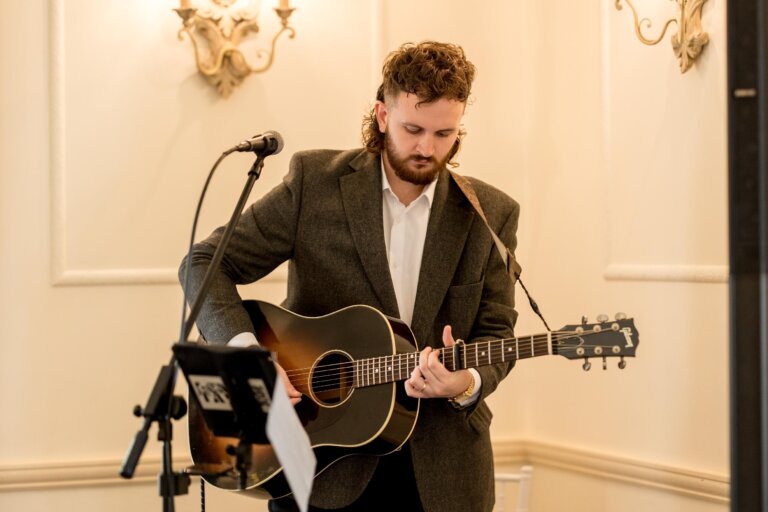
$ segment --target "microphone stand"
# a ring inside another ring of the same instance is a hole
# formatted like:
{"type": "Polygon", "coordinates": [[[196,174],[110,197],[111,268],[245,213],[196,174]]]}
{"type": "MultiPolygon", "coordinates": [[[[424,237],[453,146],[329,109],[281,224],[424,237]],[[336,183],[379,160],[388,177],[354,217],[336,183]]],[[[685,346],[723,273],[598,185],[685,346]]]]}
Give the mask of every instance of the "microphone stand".
{"type": "MultiPolygon", "coordinates": [[[[132,478],[147,441],[150,427],[153,422],[158,422],[158,440],[163,442],[162,463],[162,471],[158,478],[159,493],[163,500],[163,512],[175,512],[174,496],[186,494],[190,483],[190,476],[185,472],[177,473],[172,470],[172,459],[173,419],[179,420],[187,413],[187,405],[183,397],[173,394],[178,372],[178,364],[174,355],[167,365],[162,366],[146,405],[142,408],[138,405],[134,406],[133,415],[144,418],[143,426],[135,435],[123,461],[120,471],[120,476],[126,479],[132,478]]],[[[233,234],[235,227],[255,183],[260,177],[266,155],[257,151],[257,157],[248,173],[248,178],[228,224],[206,272],[201,286],[190,310],[190,314],[184,325],[180,343],[186,343],[199,312],[233,234]]],[[[222,154],[222,158],[236,150],[234,148],[222,154]]],[[[188,258],[186,271],[189,272],[191,263],[188,258]]]]}

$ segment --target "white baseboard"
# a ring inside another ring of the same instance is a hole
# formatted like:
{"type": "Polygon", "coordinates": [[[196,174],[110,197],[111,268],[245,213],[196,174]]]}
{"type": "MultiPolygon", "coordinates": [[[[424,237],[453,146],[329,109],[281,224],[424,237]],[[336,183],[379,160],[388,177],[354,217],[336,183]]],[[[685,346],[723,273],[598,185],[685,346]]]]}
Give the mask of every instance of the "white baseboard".
{"type": "Polygon", "coordinates": [[[728,475],[708,473],[692,469],[670,466],[653,462],[611,455],[559,445],[523,440],[493,440],[494,456],[496,466],[507,466],[525,463],[535,467],[541,465],[598,478],[623,482],[628,484],[672,492],[694,498],[713,502],[726,504],[730,502],[730,479],[728,475]]]}

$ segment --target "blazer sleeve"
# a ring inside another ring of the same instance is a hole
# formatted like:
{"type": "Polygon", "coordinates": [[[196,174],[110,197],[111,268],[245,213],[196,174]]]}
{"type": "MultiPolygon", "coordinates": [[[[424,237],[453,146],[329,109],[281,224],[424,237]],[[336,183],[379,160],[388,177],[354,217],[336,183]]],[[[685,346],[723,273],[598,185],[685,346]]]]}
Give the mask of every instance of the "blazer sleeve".
{"type": "MultiPolygon", "coordinates": [[[[254,328],[247,313],[241,304],[242,300],[237,290],[237,285],[252,283],[268,274],[283,262],[292,257],[300,207],[303,170],[301,159],[295,155],[291,162],[289,172],[280,184],[245,210],[240,217],[197,320],[197,325],[202,335],[211,343],[225,343],[240,332],[254,332],[254,328]]],[[[188,302],[193,303],[225,229],[223,225],[215,230],[208,238],[193,246],[190,265],[185,257],[179,269],[179,281],[185,287],[185,272],[189,268],[189,289],[185,289],[188,302]]]]}
{"type": "MultiPolygon", "coordinates": [[[[514,286],[506,271],[505,265],[493,244],[487,263],[480,305],[473,325],[470,342],[511,338],[514,334],[513,328],[518,315],[514,307],[514,286]]],[[[483,366],[476,368],[482,378],[482,385],[478,399],[467,407],[467,413],[472,414],[483,399],[495,390],[500,382],[512,369],[514,362],[483,366]]],[[[513,202],[511,209],[497,234],[514,255],[517,243],[516,234],[520,209],[517,203],[513,202]]]]}

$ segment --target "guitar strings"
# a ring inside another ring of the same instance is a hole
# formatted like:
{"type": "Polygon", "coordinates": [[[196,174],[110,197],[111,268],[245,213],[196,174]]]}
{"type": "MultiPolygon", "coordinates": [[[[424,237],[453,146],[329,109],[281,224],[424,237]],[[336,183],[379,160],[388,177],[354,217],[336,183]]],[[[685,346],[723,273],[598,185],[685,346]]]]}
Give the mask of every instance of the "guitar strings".
{"type": "MultiPolygon", "coordinates": [[[[406,380],[409,379],[414,366],[410,365],[400,366],[390,367],[378,373],[372,373],[362,378],[359,377],[355,380],[356,373],[354,367],[349,367],[334,371],[333,376],[327,376],[323,379],[311,379],[313,383],[309,385],[310,378],[299,382],[295,382],[294,385],[303,386],[312,390],[315,394],[325,392],[366,387],[406,380]],[[393,372],[398,374],[399,378],[390,378],[393,372]],[[341,385],[345,381],[348,385],[341,385]]],[[[589,345],[580,345],[583,347],[592,348],[597,346],[589,345]]],[[[495,357],[500,357],[497,353],[495,357]]],[[[505,361],[511,361],[511,359],[505,361]]]]}
{"type": "MultiPolygon", "coordinates": [[[[489,351],[497,348],[501,348],[502,343],[514,341],[516,352],[518,347],[527,348],[531,346],[531,340],[537,348],[547,347],[548,343],[548,338],[546,334],[541,334],[523,338],[510,338],[494,340],[482,341],[465,345],[465,347],[476,348],[484,344],[489,346],[489,351]]],[[[320,368],[334,370],[340,366],[353,365],[359,363],[365,364],[365,361],[378,361],[383,358],[394,357],[413,357],[420,352],[410,352],[408,353],[400,353],[342,362],[332,364],[324,365],[320,368]]],[[[592,332],[574,334],[564,331],[560,331],[551,334],[553,342],[575,337],[586,336],[593,334],[592,332]]],[[[315,367],[286,370],[286,372],[289,376],[300,376],[301,373],[309,373],[315,367]]],[[[445,348],[433,349],[443,355],[447,355],[452,362],[453,353],[452,349],[444,347],[445,348]]],[[[572,348],[570,347],[557,347],[559,350],[565,348],[572,348]]],[[[585,347],[591,347],[591,345],[579,345],[585,347]]]]}
{"type": "MultiPolygon", "coordinates": [[[[383,371],[376,373],[371,373],[362,379],[358,377],[357,382],[355,382],[355,369],[352,364],[342,369],[334,370],[332,376],[328,375],[323,379],[317,378],[312,380],[314,384],[310,387],[314,393],[319,393],[331,391],[337,391],[348,388],[359,388],[400,381],[405,380],[410,377],[411,372],[415,366],[407,364],[405,366],[401,365],[392,365],[388,367],[383,371]],[[398,373],[399,378],[389,378],[394,373],[398,373]],[[349,383],[344,387],[341,382],[349,383]]],[[[309,382],[310,378],[299,382],[294,382],[294,385],[305,386],[310,389],[309,382]]],[[[582,347],[593,348],[600,345],[579,345],[582,347]]],[[[500,357],[500,350],[494,357],[500,357]]],[[[538,348],[543,348],[540,344],[538,348]]]]}
{"type": "MultiPolygon", "coordinates": [[[[373,360],[370,364],[357,366],[353,363],[339,364],[332,368],[318,367],[314,373],[306,372],[302,375],[295,375],[290,379],[296,385],[308,385],[311,376],[313,384],[312,388],[316,390],[326,388],[330,386],[340,385],[342,381],[351,382],[353,387],[362,387],[407,379],[417,365],[415,356],[404,359],[396,356],[387,356],[373,360]]],[[[489,351],[489,358],[497,362],[506,362],[501,360],[502,350],[498,347],[489,351]]],[[[528,357],[516,357],[511,353],[504,353],[509,356],[509,361],[521,359],[528,357]]],[[[450,366],[452,362],[451,358],[446,358],[444,363],[450,366]]],[[[581,345],[586,348],[593,348],[593,345],[581,345]]],[[[539,343],[538,349],[542,349],[546,347],[539,343]]]]}
{"type": "MultiPolygon", "coordinates": [[[[417,364],[419,352],[395,354],[331,364],[310,368],[303,368],[286,371],[293,385],[310,389],[309,382],[312,381],[311,391],[319,393],[346,388],[364,387],[408,379],[417,364]],[[343,387],[342,382],[348,384],[343,387]],[[396,372],[399,378],[394,377],[396,372]]],[[[511,338],[478,342],[465,345],[482,351],[482,345],[487,345],[487,356],[478,352],[474,355],[475,362],[487,358],[497,363],[516,360],[534,356],[539,349],[548,349],[549,341],[547,334],[520,338],[511,338]],[[515,341],[514,352],[504,343],[515,341]],[[502,356],[510,357],[502,362],[502,356]]],[[[553,343],[564,339],[590,336],[599,332],[590,331],[578,333],[574,331],[559,331],[551,333],[553,343]]],[[[453,366],[453,350],[449,348],[436,349],[444,364],[453,366]]],[[[574,351],[579,347],[592,349],[597,345],[581,344],[577,347],[561,346],[556,347],[559,354],[569,350],[574,351]]]]}
{"type": "MultiPolygon", "coordinates": [[[[354,366],[359,366],[361,371],[368,371],[373,367],[381,367],[383,362],[391,358],[394,364],[398,358],[397,366],[401,367],[404,362],[407,367],[409,362],[418,358],[419,352],[411,352],[409,353],[401,353],[324,365],[317,367],[294,369],[285,371],[290,378],[299,378],[309,375],[314,368],[314,375],[335,374],[344,367],[354,370],[354,366]]],[[[534,347],[529,356],[527,349],[531,347],[531,341],[525,340],[522,345],[525,351],[521,350],[521,354],[517,355],[517,350],[521,347],[518,341],[515,346],[515,352],[510,351],[512,347],[507,346],[505,353],[509,353],[512,360],[523,359],[531,356],[540,349],[548,348],[548,339],[540,337],[537,341],[534,335],[533,343],[534,347]]],[[[478,342],[478,351],[481,344],[487,344],[490,356],[476,354],[475,360],[487,357],[494,358],[493,352],[503,350],[501,342],[515,339],[495,340],[488,342],[478,342]]],[[[436,349],[445,364],[453,364],[453,350],[436,349]]],[[[569,335],[553,335],[553,341],[574,337],[569,335]]],[[[577,347],[565,347],[559,346],[558,353],[568,349],[575,350],[577,347]]],[[[584,344],[580,347],[591,348],[594,346],[584,344]]],[[[475,344],[469,344],[468,347],[475,347],[475,344]]],[[[500,360],[498,362],[505,362],[500,360]]]]}

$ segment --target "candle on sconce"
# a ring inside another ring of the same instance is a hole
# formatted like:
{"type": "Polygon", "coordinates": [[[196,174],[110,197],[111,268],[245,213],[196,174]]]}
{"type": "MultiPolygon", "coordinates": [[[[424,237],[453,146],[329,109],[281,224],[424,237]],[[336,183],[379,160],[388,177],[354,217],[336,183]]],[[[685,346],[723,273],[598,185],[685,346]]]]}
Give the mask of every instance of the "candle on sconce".
{"type": "Polygon", "coordinates": [[[282,9],[286,10],[290,8],[289,4],[289,0],[280,0],[279,4],[279,8],[282,9]]]}
{"type": "Polygon", "coordinates": [[[180,0],[180,8],[183,9],[187,9],[191,8],[190,0],[180,0]]]}

